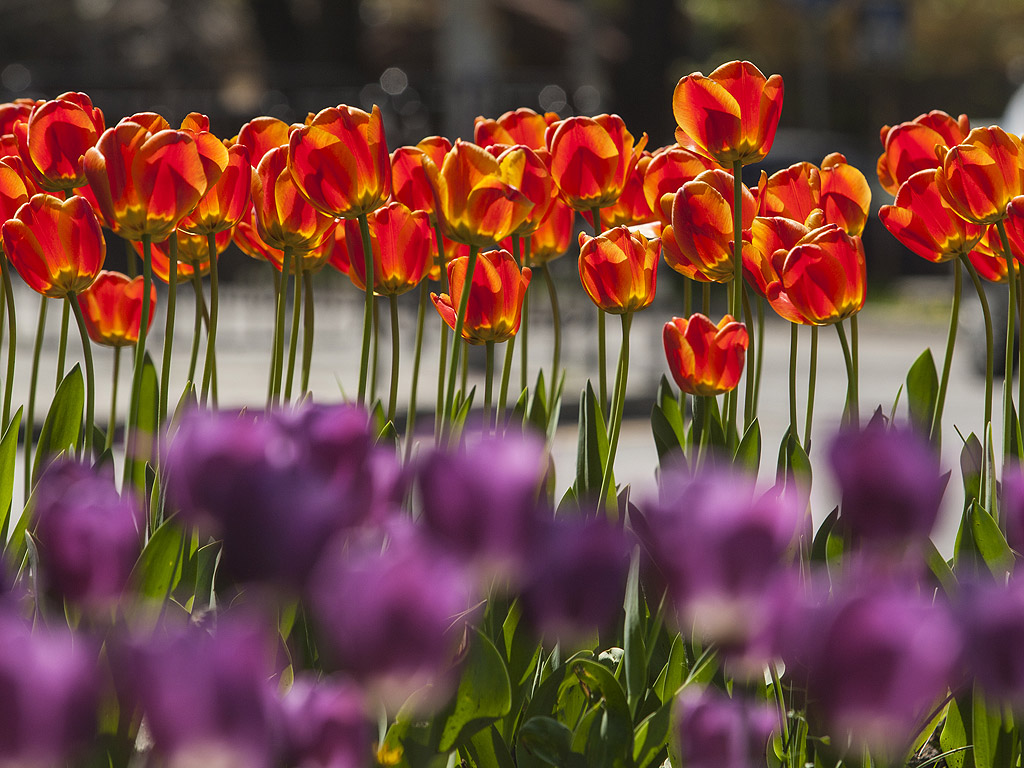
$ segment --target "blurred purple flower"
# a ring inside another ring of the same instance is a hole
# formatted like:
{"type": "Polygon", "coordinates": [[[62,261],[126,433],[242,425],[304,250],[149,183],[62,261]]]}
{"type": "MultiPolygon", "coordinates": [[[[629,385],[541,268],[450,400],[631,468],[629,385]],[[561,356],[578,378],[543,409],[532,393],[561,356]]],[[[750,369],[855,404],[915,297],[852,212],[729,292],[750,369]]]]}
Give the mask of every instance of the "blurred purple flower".
{"type": "Polygon", "coordinates": [[[1019,710],[1024,708],[1024,591],[1024,584],[1011,580],[1008,585],[966,585],[958,602],[956,614],[964,638],[963,667],[969,675],[979,683],[988,696],[994,700],[1010,704],[1019,710]]]}
{"type": "Polygon", "coordinates": [[[999,505],[999,510],[1004,521],[1007,542],[1012,549],[1019,554],[1024,555],[1024,468],[1017,464],[1007,468],[1002,479],[999,505]]]}
{"type": "Polygon", "coordinates": [[[56,765],[70,759],[78,748],[85,745],[95,737],[98,699],[98,679],[92,647],[81,638],[72,638],[71,633],[38,629],[34,632],[17,616],[5,609],[0,612],[0,765],[56,765]]]}
{"type": "Polygon", "coordinates": [[[34,514],[41,573],[47,590],[57,598],[91,606],[102,606],[119,598],[141,550],[142,512],[129,494],[120,497],[111,478],[99,475],[88,467],[70,459],[62,459],[51,465],[36,488],[34,514]]]}
{"type": "Polygon", "coordinates": [[[846,429],[838,433],[830,449],[830,461],[842,495],[842,503],[839,521],[854,543],[887,543],[904,545],[929,536],[938,514],[947,479],[941,474],[938,458],[928,442],[910,429],[884,426],[873,422],[862,430],[846,429]]]}
{"type": "Polygon", "coordinates": [[[222,412],[194,411],[185,418],[167,451],[168,497],[184,519],[199,524],[202,531],[224,541],[223,568],[235,579],[278,582],[294,588],[302,587],[326,544],[339,532],[351,530],[381,515],[395,494],[390,487],[399,474],[389,470],[383,451],[376,449],[365,411],[343,406],[307,406],[294,411],[276,411],[258,418],[222,412]]]}
{"type": "Polygon", "coordinates": [[[310,581],[311,604],[325,642],[322,650],[334,664],[382,695],[389,702],[400,703],[406,696],[427,683],[435,683],[442,690],[462,636],[471,593],[464,570],[423,543],[409,524],[393,526],[387,548],[382,552],[379,545],[336,547],[325,554],[310,581]]]}
{"type": "Polygon", "coordinates": [[[704,473],[696,478],[679,471],[663,475],[660,498],[645,505],[635,523],[651,562],[681,613],[681,621],[732,655],[747,650],[770,622],[779,594],[787,595],[793,581],[789,577],[790,552],[803,514],[795,497],[773,490],[758,496],[751,477],[733,473],[704,473]]]}
{"type": "Polygon", "coordinates": [[[156,751],[174,761],[197,765],[206,764],[245,765],[253,768],[276,765],[282,745],[281,711],[272,677],[273,639],[252,619],[222,616],[214,632],[193,624],[171,635],[150,640],[121,653],[118,662],[131,700],[141,707],[156,751]]]}
{"type": "Polygon", "coordinates": [[[522,596],[524,614],[535,627],[558,638],[573,638],[609,628],[622,609],[629,566],[630,541],[621,529],[610,524],[603,518],[563,517],[551,522],[541,537],[537,550],[528,569],[522,596]]]}
{"type": "Polygon", "coordinates": [[[685,768],[763,768],[766,764],[766,750],[771,733],[779,727],[778,716],[763,704],[757,705],[738,698],[731,698],[715,689],[708,688],[698,693],[690,689],[680,695],[678,705],[679,722],[677,729],[679,751],[685,768]]]}
{"type": "Polygon", "coordinates": [[[300,676],[282,701],[287,745],[286,764],[308,768],[364,768],[372,763],[372,737],[362,697],[354,686],[300,676]]]}
{"type": "Polygon", "coordinates": [[[439,449],[431,451],[419,464],[417,474],[422,504],[422,521],[429,536],[451,554],[483,567],[486,576],[501,574],[514,578],[534,549],[541,525],[551,516],[540,493],[547,465],[543,442],[525,437],[503,437],[489,436],[454,451],[439,449]]]}

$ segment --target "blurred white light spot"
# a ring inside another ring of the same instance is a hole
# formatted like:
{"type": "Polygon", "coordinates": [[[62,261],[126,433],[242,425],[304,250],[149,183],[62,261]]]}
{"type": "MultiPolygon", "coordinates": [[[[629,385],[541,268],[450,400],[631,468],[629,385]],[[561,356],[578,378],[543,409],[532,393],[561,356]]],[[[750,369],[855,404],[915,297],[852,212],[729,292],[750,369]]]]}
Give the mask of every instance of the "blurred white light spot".
{"type": "Polygon", "coordinates": [[[30,86],[32,78],[31,73],[27,67],[19,63],[12,63],[4,68],[0,74],[0,82],[6,90],[13,92],[21,92],[30,86]]]}
{"type": "Polygon", "coordinates": [[[554,84],[550,84],[543,87],[538,95],[538,101],[539,105],[543,111],[559,112],[565,108],[567,104],[567,99],[565,90],[559,86],[554,84]]]}
{"type": "Polygon", "coordinates": [[[587,84],[581,86],[574,91],[573,98],[578,113],[591,115],[599,112],[601,107],[602,98],[599,89],[592,85],[587,84]]]}
{"type": "Polygon", "coordinates": [[[408,86],[408,78],[405,72],[401,69],[397,67],[390,67],[384,71],[379,80],[381,88],[388,94],[394,96],[402,93],[408,86]]]}

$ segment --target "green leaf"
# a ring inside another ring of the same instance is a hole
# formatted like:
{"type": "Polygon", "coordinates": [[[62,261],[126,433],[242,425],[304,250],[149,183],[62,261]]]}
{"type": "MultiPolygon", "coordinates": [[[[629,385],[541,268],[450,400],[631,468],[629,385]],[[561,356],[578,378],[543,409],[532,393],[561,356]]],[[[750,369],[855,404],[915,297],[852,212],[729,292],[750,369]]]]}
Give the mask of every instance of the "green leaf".
{"type": "Polygon", "coordinates": [[[669,457],[680,457],[684,451],[686,436],[683,415],[679,404],[666,377],[662,375],[651,414],[651,424],[659,459],[659,465],[664,466],[669,457]]]}
{"type": "Polygon", "coordinates": [[[393,422],[388,420],[377,435],[375,442],[383,446],[389,446],[393,448],[397,448],[399,437],[397,430],[393,422]]]}
{"type": "Polygon", "coordinates": [[[659,707],[639,724],[634,733],[633,761],[636,768],[646,768],[662,753],[666,746],[671,733],[672,720],[671,716],[672,706],[674,702],[670,700],[659,707]]]}
{"type": "Polygon", "coordinates": [[[133,569],[130,579],[138,596],[146,600],[163,602],[171,593],[181,576],[185,558],[185,532],[173,519],[162,524],[149,539],[133,569]]]}
{"type": "Polygon", "coordinates": [[[19,407],[11,422],[7,426],[0,441],[0,549],[6,540],[13,500],[13,493],[16,469],[15,467],[20,424],[24,407],[19,407]]]}
{"type": "Polygon", "coordinates": [[[473,763],[478,768],[516,768],[508,747],[501,735],[493,725],[475,734],[466,746],[470,752],[473,763]]]}
{"type": "Polygon", "coordinates": [[[496,720],[509,713],[511,706],[511,690],[508,672],[501,656],[491,641],[481,632],[474,630],[468,656],[464,663],[453,710],[444,723],[439,745],[440,751],[446,751],[496,720]]]}
{"type": "Polygon", "coordinates": [[[72,451],[76,445],[82,428],[82,416],[85,399],[85,386],[80,366],[76,364],[59,385],[43,424],[33,463],[32,484],[36,484],[44,468],[52,461],[55,456],[66,451],[72,451]]]}
{"type": "Polygon", "coordinates": [[[563,370],[559,378],[553,399],[548,405],[549,422],[548,423],[547,436],[549,441],[553,440],[559,423],[567,371],[563,370]]]}
{"type": "MultiPolygon", "coordinates": [[[[528,397],[529,405],[529,422],[539,434],[546,436],[550,422],[550,413],[547,401],[547,391],[542,370],[540,371],[532,392],[532,396],[528,397]]],[[[524,389],[524,393],[529,391],[524,389]]]]}
{"type": "Polygon", "coordinates": [[[973,536],[979,552],[992,574],[997,580],[1001,581],[1012,572],[1014,564],[1014,558],[1011,550],[995,519],[979,503],[973,502],[970,515],[973,536]]]}
{"type": "Polygon", "coordinates": [[[981,689],[976,685],[974,690],[972,712],[972,732],[974,748],[973,755],[976,768],[993,768],[998,745],[1000,726],[1000,719],[997,712],[990,712],[986,706],[985,700],[981,689]]]}
{"type": "Polygon", "coordinates": [[[586,692],[592,695],[599,693],[606,703],[610,710],[623,715],[629,720],[630,712],[626,695],[619,682],[605,666],[598,662],[585,659],[581,659],[571,663],[570,669],[586,692]]]}
{"type": "MultiPolygon", "coordinates": [[[[951,700],[947,709],[945,722],[939,737],[939,742],[943,751],[948,752],[962,748],[968,745],[968,735],[956,700],[951,700]]],[[[965,758],[970,759],[970,754],[963,752],[957,752],[946,757],[947,768],[971,768],[971,766],[965,766],[965,758]]]]}
{"type": "Polygon", "coordinates": [[[823,521],[814,536],[811,549],[811,562],[825,563],[827,559],[827,546],[829,538],[837,521],[839,514],[839,508],[837,505],[823,521]]]}
{"type": "Polygon", "coordinates": [[[984,448],[973,431],[966,440],[960,456],[960,463],[966,499],[968,503],[973,499],[981,501],[980,494],[981,477],[984,465],[984,448]]]}
{"type": "Polygon", "coordinates": [[[654,689],[655,693],[663,704],[671,702],[679,688],[683,685],[688,669],[685,644],[680,634],[675,634],[670,647],[668,660],[655,682],[654,689]]]}
{"type": "Polygon", "coordinates": [[[436,745],[436,721],[424,720],[420,713],[424,705],[422,699],[429,696],[430,690],[421,690],[413,694],[402,707],[396,716],[395,721],[387,731],[379,750],[381,764],[394,768],[445,768],[448,764],[448,756],[440,752],[436,745]]]}
{"type": "Polygon", "coordinates": [[[511,414],[509,420],[509,424],[521,424],[524,431],[526,430],[529,423],[527,419],[528,403],[530,393],[528,389],[524,389],[517,400],[511,414]]]}
{"type": "Polygon", "coordinates": [[[141,490],[147,488],[147,464],[153,460],[154,438],[156,434],[159,421],[158,373],[149,354],[147,351],[143,366],[139,400],[138,419],[136,423],[136,439],[134,445],[132,480],[134,487],[141,490]]]}
{"type": "Polygon", "coordinates": [[[907,403],[911,422],[918,431],[925,435],[929,435],[937,401],[939,384],[934,361],[930,348],[926,348],[919,356],[908,371],[906,382],[907,403]]]}
{"type": "MultiPolygon", "coordinates": [[[[578,499],[592,499],[600,492],[608,449],[607,431],[601,408],[589,379],[580,401],[576,483],[574,487],[578,499]]],[[[606,506],[615,506],[614,494],[615,484],[613,479],[609,485],[609,497],[606,506]]]]}
{"type": "Polygon", "coordinates": [[[760,466],[761,450],[761,436],[758,419],[756,417],[747,429],[734,455],[733,460],[734,465],[756,477],[760,466]]]}
{"type": "Polygon", "coordinates": [[[949,564],[937,549],[932,541],[928,538],[925,545],[925,555],[929,569],[935,577],[948,597],[953,597],[957,592],[959,587],[958,582],[949,564]]]}
{"type": "Polygon", "coordinates": [[[631,717],[637,710],[647,691],[647,667],[642,620],[643,609],[639,581],[640,552],[637,546],[633,552],[626,585],[623,639],[624,645],[624,657],[627,697],[631,717]]]}
{"type": "Polygon", "coordinates": [[[475,395],[476,388],[474,385],[471,389],[463,401],[461,389],[456,400],[455,415],[453,422],[451,436],[453,441],[457,440],[461,434],[472,406],[475,395]]]}
{"type": "Polygon", "coordinates": [[[571,750],[572,733],[567,726],[550,717],[542,716],[535,716],[524,723],[519,733],[518,745],[533,757],[545,764],[559,768],[565,765],[571,750]]]}

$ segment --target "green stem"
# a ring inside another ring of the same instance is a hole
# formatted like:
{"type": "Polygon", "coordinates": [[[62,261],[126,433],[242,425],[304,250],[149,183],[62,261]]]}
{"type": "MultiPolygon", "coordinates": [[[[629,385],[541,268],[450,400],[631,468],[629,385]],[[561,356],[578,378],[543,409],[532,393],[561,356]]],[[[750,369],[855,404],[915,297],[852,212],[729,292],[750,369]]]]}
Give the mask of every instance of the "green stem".
{"type": "Polygon", "coordinates": [[[47,297],[41,296],[40,307],[33,350],[33,355],[30,375],[29,396],[27,406],[26,424],[24,444],[24,453],[25,457],[24,466],[24,494],[27,499],[31,489],[32,450],[34,439],[34,416],[40,359],[45,328],[48,302],[47,297]]]}
{"type": "Polygon", "coordinates": [[[456,317],[451,355],[447,377],[447,390],[443,412],[445,419],[450,419],[454,417],[453,410],[459,349],[471,287],[475,270],[479,250],[477,246],[470,246],[470,250],[466,273],[463,284],[456,317]]]}
{"type": "MultiPolygon", "coordinates": [[[[178,251],[177,233],[172,233],[169,242],[168,291],[164,340],[163,344],[161,374],[159,393],[159,420],[162,425],[166,421],[168,409],[170,371],[172,356],[174,323],[175,319],[178,251]]],[[[143,322],[147,319],[139,318],[143,322]]]]}
{"type": "Polygon", "coordinates": [[[415,345],[412,378],[406,424],[406,437],[405,456],[406,462],[410,460],[416,419],[418,387],[426,306],[429,300],[429,284],[425,278],[420,286],[415,336],[415,345]]]}
{"type": "Polygon", "coordinates": [[[121,347],[114,347],[113,365],[112,388],[109,422],[104,448],[104,452],[111,450],[113,443],[114,433],[116,429],[117,407],[117,400],[119,380],[121,351],[121,347]]]}
{"type": "Polygon", "coordinates": [[[547,286],[551,305],[554,338],[553,343],[553,352],[552,367],[550,376],[551,394],[548,405],[552,408],[556,395],[559,377],[561,337],[560,309],[555,284],[550,273],[549,265],[546,261],[541,267],[543,276],[547,286]]]}
{"type": "Polygon", "coordinates": [[[850,423],[855,427],[859,426],[859,416],[857,404],[858,400],[857,389],[857,378],[850,346],[842,322],[834,323],[842,347],[848,378],[847,401],[847,413],[850,423]]]}
{"type": "MultiPolygon", "coordinates": [[[[440,442],[444,417],[445,369],[448,350],[448,324],[442,321],[440,325],[440,335],[438,373],[438,380],[435,405],[435,442],[440,442]]],[[[443,238],[439,223],[435,220],[434,227],[437,252],[436,256],[440,274],[442,293],[449,293],[448,281],[443,238]]]]}
{"type": "Polygon", "coordinates": [[[499,396],[499,407],[497,421],[497,425],[504,425],[508,390],[516,339],[513,335],[507,340],[506,345],[499,396]]]}
{"type": "Polygon", "coordinates": [[[389,294],[391,332],[392,338],[392,357],[391,361],[389,402],[388,411],[388,420],[393,421],[395,417],[398,393],[399,362],[400,358],[399,321],[397,295],[389,294]]]}
{"type": "MultiPolygon", "coordinates": [[[[527,286],[523,299],[521,328],[518,334],[522,341],[521,352],[520,393],[528,387],[528,349],[529,305],[529,286],[527,286]]],[[[521,238],[513,236],[514,257],[521,268],[529,266],[529,238],[521,238]],[[522,258],[520,261],[520,242],[526,244],[522,251],[522,258]]]]}
{"type": "Polygon", "coordinates": [[[303,397],[309,392],[309,380],[312,360],[314,337],[314,301],[312,271],[303,272],[304,294],[303,325],[303,344],[301,390],[303,397]]]}
{"type": "Polygon", "coordinates": [[[811,325],[811,341],[808,380],[807,405],[805,426],[804,449],[806,453],[810,451],[812,425],[815,395],[818,347],[818,337],[819,327],[811,325]]]}
{"type": "MultiPolygon", "coordinates": [[[[148,322],[140,322],[139,336],[135,349],[132,386],[128,422],[126,428],[126,443],[123,486],[127,486],[131,480],[134,461],[136,430],[139,412],[148,327],[148,322]]],[[[148,319],[150,311],[152,278],[152,248],[150,235],[142,235],[143,257],[143,294],[141,318],[148,319]]]]}
{"type": "Polygon", "coordinates": [[[293,287],[294,291],[291,323],[289,339],[287,374],[285,382],[284,402],[291,402],[298,345],[302,303],[302,277],[303,255],[296,255],[294,261],[295,271],[293,279],[293,287]]]}
{"type": "Polygon", "coordinates": [[[6,257],[0,257],[0,277],[3,283],[3,294],[8,324],[8,362],[5,380],[2,419],[0,429],[6,429],[9,422],[13,396],[14,373],[16,360],[17,342],[16,314],[12,283],[6,257]]]}
{"type": "Polygon", "coordinates": [[[852,413],[854,426],[859,426],[859,322],[857,314],[850,316],[850,337],[851,359],[853,371],[853,384],[851,404],[852,406],[852,413]]]}
{"type": "Polygon", "coordinates": [[[361,240],[364,258],[365,292],[363,328],[358,396],[358,403],[362,406],[366,406],[366,389],[372,328],[374,317],[373,287],[374,279],[373,256],[368,222],[366,214],[361,214],[358,219],[361,240]]]}
{"type": "Polygon", "coordinates": [[[614,394],[615,400],[611,423],[611,431],[606,462],[603,473],[601,489],[598,498],[600,504],[604,504],[611,489],[614,463],[623,417],[629,365],[629,334],[632,317],[632,313],[626,313],[621,316],[622,333],[622,342],[617,370],[614,394]]]}
{"type": "Polygon", "coordinates": [[[606,319],[604,310],[598,308],[598,355],[599,377],[599,403],[601,408],[604,413],[608,413],[607,381],[606,366],[606,319]]]}
{"type": "Polygon", "coordinates": [[[194,386],[198,359],[199,348],[201,341],[203,329],[204,302],[202,280],[198,270],[193,270],[191,281],[194,293],[194,328],[190,354],[190,358],[187,381],[194,386]]]}
{"type": "Polygon", "coordinates": [[[56,380],[56,386],[59,386],[64,377],[67,342],[70,316],[70,304],[65,300],[62,310],[62,314],[57,357],[56,380]]]}
{"type": "Polygon", "coordinates": [[[1004,456],[1010,456],[1011,446],[1015,440],[1016,430],[1013,424],[1012,382],[1014,362],[1013,349],[1016,333],[1016,273],[1013,256],[1007,238],[1004,221],[1000,220],[996,224],[1001,240],[1008,273],[1007,277],[1008,291],[1007,326],[1005,350],[1005,363],[1003,393],[1003,417],[1004,421],[1003,440],[1003,448],[1004,456]]]}
{"type": "Polygon", "coordinates": [[[85,448],[84,455],[87,461],[92,462],[92,443],[94,424],[95,380],[93,359],[90,340],[81,308],[74,293],[70,292],[66,298],[66,304],[70,306],[75,315],[83,346],[86,374],[86,394],[85,448]]]}
{"type": "Polygon", "coordinates": [[[733,222],[734,272],[729,314],[736,318],[740,310],[743,281],[742,263],[742,161],[736,160],[733,164],[734,189],[733,210],[733,222]]]}
{"type": "Polygon", "coordinates": [[[492,423],[491,415],[492,403],[493,378],[494,360],[494,347],[495,343],[492,339],[485,342],[486,361],[485,366],[485,390],[484,397],[483,430],[490,431],[492,423]]]}
{"type": "Polygon", "coordinates": [[[292,247],[286,247],[283,252],[281,280],[281,289],[278,294],[276,325],[274,334],[275,344],[275,353],[274,380],[272,398],[275,403],[280,404],[281,386],[283,377],[284,361],[284,347],[286,316],[287,290],[290,265],[293,258],[293,251],[292,247]]]}
{"type": "Polygon", "coordinates": [[[789,368],[789,399],[790,433],[791,438],[796,441],[799,435],[797,417],[797,368],[798,346],[798,324],[791,323],[790,355],[789,368]]]}
{"type": "Polygon", "coordinates": [[[741,292],[744,321],[748,330],[748,337],[749,341],[746,353],[746,362],[744,374],[745,378],[744,423],[744,432],[750,425],[756,415],[754,399],[755,367],[756,353],[760,346],[755,340],[755,335],[751,332],[753,328],[753,317],[749,299],[746,291],[741,286],[741,292]]]}
{"type": "Polygon", "coordinates": [[[369,400],[371,404],[377,401],[377,392],[379,361],[379,336],[380,316],[379,303],[374,296],[373,304],[372,319],[372,350],[370,368],[369,400]]]}
{"type": "Polygon", "coordinates": [[[970,276],[979,298],[984,321],[986,348],[986,373],[985,422],[986,428],[991,423],[992,415],[993,387],[994,371],[993,326],[990,308],[984,286],[974,266],[965,253],[958,257],[970,276]]]}
{"type": "MultiPolygon", "coordinates": [[[[277,309],[281,300],[282,284],[281,273],[272,268],[274,305],[275,309],[275,325],[271,340],[270,360],[267,393],[267,407],[272,406],[274,395],[274,383],[276,379],[279,362],[277,356],[277,336],[279,332],[277,309]]],[[[197,300],[197,316],[196,321],[198,334],[200,318],[199,304],[197,300]]]]}
{"type": "Polygon", "coordinates": [[[765,302],[763,298],[758,296],[756,300],[757,314],[757,344],[756,367],[754,399],[754,409],[756,414],[758,408],[763,368],[763,361],[765,330],[765,302]]]}
{"type": "MultiPolygon", "coordinates": [[[[201,403],[205,407],[207,403],[215,365],[216,355],[216,340],[219,312],[219,295],[218,262],[215,234],[208,234],[207,238],[210,269],[209,275],[211,291],[209,312],[210,316],[207,337],[207,344],[202,386],[201,403]]],[[[212,404],[215,409],[217,403],[215,395],[212,400],[212,404]]]]}
{"type": "Polygon", "coordinates": [[[460,381],[460,386],[461,390],[464,394],[468,392],[468,379],[470,346],[468,342],[463,341],[461,344],[461,358],[460,381]]]}
{"type": "Polygon", "coordinates": [[[940,439],[941,431],[941,423],[947,391],[958,326],[959,307],[962,289],[962,265],[957,260],[954,264],[954,287],[949,326],[943,365],[936,405],[928,437],[937,444],[940,439]]]}

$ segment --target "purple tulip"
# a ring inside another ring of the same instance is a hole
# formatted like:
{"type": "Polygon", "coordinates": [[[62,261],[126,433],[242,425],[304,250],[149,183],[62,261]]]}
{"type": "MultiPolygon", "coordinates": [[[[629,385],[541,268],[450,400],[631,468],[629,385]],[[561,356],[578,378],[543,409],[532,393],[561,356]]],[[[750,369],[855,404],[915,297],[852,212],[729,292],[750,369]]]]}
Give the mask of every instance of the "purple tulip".
{"type": "Polygon", "coordinates": [[[758,496],[750,477],[731,473],[705,473],[696,478],[677,472],[664,475],[659,499],[644,506],[636,524],[651,563],[678,608],[682,625],[693,626],[707,639],[719,643],[723,651],[732,654],[746,652],[770,621],[779,596],[788,594],[792,584],[789,569],[791,550],[802,516],[801,507],[793,497],[774,490],[758,496]]]}
{"type": "Polygon", "coordinates": [[[689,689],[680,695],[678,704],[679,720],[677,731],[679,751],[685,768],[763,768],[766,764],[766,750],[771,733],[779,727],[778,718],[766,705],[759,705],[737,698],[731,698],[714,689],[707,689],[698,693],[689,689]]]}
{"type": "Polygon", "coordinates": [[[258,625],[248,620],[222,617],[215,631],[192,625],[174,634],[149,641],[122,654],[118,666],[127,674],[128,697],[141,706],[156,750],[161,755],[190,764],[219,764],[259,767],[276,765],[282,742],[281,713],[272,676],[273,643],[258,625]]]}
{"type": "Polygon", "coordinates": [[[65,632],[32,631],[21,619],[4,609],[0,614],[0,755],[0,765],[61,765],[95,737],[98,698],[98,679],[94,657],[88,643],[65,632]]]}
{"type": "Polygon", "coordinates": [[[236,579],[280,583],[296,589],[302,586],[331,537],[365,524],[382,515],[394,494],[390,486],[397,474],[385,472],[383,452],[376,449],[365,411],[343,406],[308,406],[293,412],[275,412],[258,418],[222,412],[192,412],[183,422],[167,451],[168,497],[186,520],[199,524],[201,531],[224,541],[223,568],[236,579]]]}
{"type": "Polygon", "coordinates": [[[542,538],[528,570],[522,596],[524,614],[535,627],[556,637],[572,638],[608,628],[616,620],[623,606],[629,563],[630,543],[622,531],[602,518],[561,518],[550,523],[542,538]]]}
{"type": "Polygon", "coordinates": [[[453,555],[470,561],[484,569],[486,577],[496,573],[514,578],[535,547],[541,525],[550,515],[540,492],[548,460],[540,440],[512,436],[502,437],[483,437],[470,446],[451,451],[439,449],[431,452],[420,462],[417,473],[422,505],[422,522],[431,538],[453,555]]]}
{"type": "Polygon", "coordinates": [[[370,727],[362,697],[352,685],[315,680],[309,677],[299,677],[282,702],[286,734],[287,752],[286,764],[311,768],[364,768],[372,763],[372,741],[370,727]]]}
{"type": "Polygon", "coordinates": [[[848,429],[839,433],[832,444],[829,456],[842,496],[840,523],[854,543],[864,543],[905,545],[929,536],[938,514],[946,483],[941,473],[937,456],[929,444],[912,430],[873,423],[861,430],[848,429]]]}
{"type": "Polygon", "coordinates": [[[41,573],[47,590],[59,600],[64,599],[89,606],[102,606],[119,598],[141,550],[142,513],[130,494],[120,497],[111,478],[99,475],[85,465],[66,459],[51,464],[36,488],[34,514],[41,573]]]}
{"type": "Polygon", "coordinates": [[[1007,585],[969,586],[965,588],[957,607],[957,616],[964,636],[963,667],[981,686],[989,697],[997,701],[1009,703],[1019,710],[1024,706],[1024,586],[1018,581],[1012,581],[1007,585]]]}
{"type": "Polygon", "coordinates": [[[313,611],[325,641],[322,650],[334,664],[362,682],[375,688],[387,701],[398,703],[414,690],[432,681],[441,690],[462,636],[471,594],[464,571],[419,540],[410,526],[396,525],[391,531],[388,547],[382,551],[378,544],[333,549],[325,554],[312,578],[310,588],[313,611]]]}

